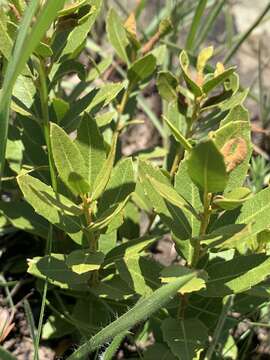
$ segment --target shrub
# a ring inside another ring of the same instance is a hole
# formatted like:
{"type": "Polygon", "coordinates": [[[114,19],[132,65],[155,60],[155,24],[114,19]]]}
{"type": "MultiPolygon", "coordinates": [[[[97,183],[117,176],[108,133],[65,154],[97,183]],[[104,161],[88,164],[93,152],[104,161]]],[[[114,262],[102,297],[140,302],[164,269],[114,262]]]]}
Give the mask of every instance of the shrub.
{"type": "MultiPolygon", "coordinates": [[[[87,36],[101,10],[101,0],[86,0],[64,6],[64,1],[47,1],[43,6],[34,0],[27,6],[15,41],[10,24],[15,28],[24,11],[17,3],[1,14],[6,46],[1,48],[4,79],[1,96],[1,154],[6,153],[6,161],[2,163],[2,190],[7,196],[0,202],[0,208],[7,224],[30,233],[33,240],[42,242],[45,252],[28,259],[27,272],[37,278],[37,288],[43,295],[38,331],[34,336],[36,355],[41,333],[45,304],[52,314],[44,320],[43,334],[54,325],[56,336],[81,334],[81,345],[67,359],[79,359],[99,349],[103,359],[111,359],[126,336],[145,340],[151,333],[156,341],[143,353],[144,359],[153,359],[163,354],[169,359],[226,358],[226,351],[236,351],[234,340],[229,331],[235,324],[230,311],[246,312],[246,302],[264,301],[264,288],[270,269],[270,259],[268,254],[270,193],[268,188],[252,194],[246,182],[252,150],[248,112],[243,105],[249,91],[241,89],[235,67],[228,67],[219,62],[213,67],[209,62],[214,51],[212,46],[201,49],[197,57],[189,54],[194,46],[196,23],[192,23],[186,50],[180,51],[177,71],[172,73],[164,67],[167,47],[159,42],[174,28],[171,20],[165,17],[149,41],[142,43],[136,33],[136,20],[133,12],[125,23],[114,9],[109,10],[106,20],[107,36],[115,52],[115,60],[100,49],[101,59],[93,59],[87,36]],[[154,81],[163,103],[162,123],[150,112],[164,139],[164,149],[157,148],[152,153],[123,156],[119,145],[123,134],[129,126],[138,123],[136,116],[139,106],[146,106],[140,94],[154,81]],[[152,259],[150,247],[170,232],[177,255],[172,265],[166,267],[152,259]],[[146,233],[139,233],[141,213],[150,217],[146,233]],[[105,76],[117,71],[123,76],[120,81],[107,81],[105,76]],[[80,56],[83,52],[92,65],[89,70],[83,65],[80,56]],[[165,158],[164,166],[158,166],[156,158],[165,158]],[[76,85],[70,81],[70,74],[76,74],[76,85]],[[65,81],[67,75],[72,88],[68,90],[65,81]],[[99,347],[109,342],[106,349],[99,347]]],[[[197,19],[205,1],[196,9],[197,19]]]]}

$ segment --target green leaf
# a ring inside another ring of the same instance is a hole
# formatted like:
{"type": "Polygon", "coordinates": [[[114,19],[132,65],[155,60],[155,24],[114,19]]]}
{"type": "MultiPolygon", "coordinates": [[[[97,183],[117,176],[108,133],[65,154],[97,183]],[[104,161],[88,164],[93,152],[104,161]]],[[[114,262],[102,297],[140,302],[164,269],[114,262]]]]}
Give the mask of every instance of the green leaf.
{"type": "Polygon", "coordinates": [[[14,171],[14,172],[18,174],[19,173],[21,169],[21,165],[23,157],[24,146],[21,140],[12,140],[8,139],[7,143],[6,154],[6,159],[8,162],[10,169],[14,171]]]}
{"type": "Polygon", "coordinates": [[[134,295],[134,291],[130,288],[128,286],[126,282],[118,275],[115,275],[111,274],[105,278],[94,287],[90,290],[96,295],[99,297],[104,298],[112,299],[118,301],[127,299],[134,295]]]}
{"type": "Polygon", "coordinates": [[[208,339],[208,330],[203,323],[199,320],[195,318],[192,319],[178,320],[172,318],[168,318],[163,321],[161,326],[163,337],[165,341],[168,345],[174,355],[180,360],[187,360],[196,359],[201,350],[204,349],[204,346],[208,339]]]}
{"type": "Polygon", "coordinates": [[[76,142],[77,146],[80,151],[83,158],[86,169],[86,179],[90,186],[90,192],[92,192],[94,183],[96,178],[98,174],[101,170],[102,166],[106,159],[106,152],[102,136],[94,119],[90,116],[85,113],[78,130],[76,142]]]}
{"type": "Polygon", "coordinates": [[[101,169],[96,177],[93,187],[92,198],[92,200],[95,200],[99,198],[103,192],[107,185],[110,178],[114,163],[116,150],[117,140],[117,135],[115,135],[112,140],[112,143],[111,148],[109,154],[107,158],[103,164],[101,169]]]}
{"type": "Polygon", "coordinates": [[[114,109],[113,111],[109,111],[99,114],[96,115],[96,122],[98,126],[98,127],[102,127],[107,125],[111,123],[112,121],[116,116],[117,113],[114,109]]]}
{"type": "Polygon", "coordinates": [[[16,357],[12,355],[9,351],[4,348],[5,347],[0,346],[0,355],[2,360],[16,360],[16,357]]]}
{"type": "Polygon", "coordinates": [[[62,338],[64,336],[72,334],[74,331],[74,324],[69,323],[62,319],[58,316],[50,315],[47,320],[44,324],[42,330],[42,340],[49,340],[62,338]]]}
{"type": "Polygon", "coordinates": [[[155,290],[160,287],[159,273],[161,269],[161,265],[160,265],[152,259],[148,259],[144,257],[142,257],[138,254],[130,253],[127,251],[122,259],[116,261],[116,266],[120,276],[127,284],[130,288],[134,290],[137,294],[144,296],[150,295],[155,290]]]}
{"type": "Polygon", "coordinates": [[[56,122],[58,123],[64,118],[65,114],[69,111],[70,107],[70,104],[61,98],[56,97],[52,99],[52,104],[54,111],[55,112],[57,121],[56,122]]]}
{"type": "Polygon", "coordinates": [[[67,4],[62,10],[58,11],[58,17],[66,16],[75,12],[89,1],[85,0],[82,0],[80,1],[76,1],[75,3],[67,4]]]}
{"type": "Polygon", "coordinates": [[[50,46],[45,43],[41,42],[40,43],[35,50],[35,54],[37,54],[39,56],[44,58],[49,57],[53,55],[53,52],[50,46]]]}
{"type": "MultiPolygon", "coordinates": [[[[182,276],[188,274],[192,272],[188,267],[185,267],[180,265],[172,265],[165,268],[161,271],[160,276],[162,283],[169,283],[182,276]]],[[[189,282],[179,290],[179,294],[192,293],[198,291],[206,287],[207,274],[202,273],[200,275],[189,282]]]]}
{"type": "Polygon", "coordinates": [[[73,73],[76,73],[80,79],[80,80],[85,81],[86,75],[86,71],[84,65],[79,62],[72,59],[69,59],[59,64],[58,63],[54,64],[50,73],[51,82],[49,87],[53,88],[64,76],[69,75],[73,73]]]}
{"type": "Polygon", "coordinates": [[[21,22],[14,48],[12,56],[9,60],[5,75],[2,89],[0,97],[0,132],[1,136],[0,147],[0,179],[4,168],[4,163],[9,117],[9,110],[13,87],[18,76],[22,71],[34,50],[57,15],[57,11],[63,7],[65,0],[60,0],[56,2],[52,0],[46,2],[40,10],[37,16],[34,24],[31,29],[31,23],[37,10],[40,5],[38,1],[32,0],[25,11],[24,16],[21,22]]]}
{"type": "Polygon", "coordinates": [[[223,259],[219,259],[219,261],[213,261],[213,264],[210,262],[206,269],[209,276],[209,279],[207,283],[207,289],[202,294],[208,297],[223,297],[230,294],[237,294],[249,290],[251,287],[256,285],[266,279],[269,274],[270,268],[270,258],[263,254],[251,254],[253,255],[242,256],[238,256],[228,261],[224,261],[223,259]]]}
{"type": "Polygon", "coordinates": [[[9,21],[8,17],[5,13],[3,9],[0,9],[0,52],[8,61],[10,58],[10,57],[13,45],[13,42],[8,32],[8,21],[9,21]]]}
{"type": "Polygon", "coordinates": [[[46,220],[34,212],[33,208],[25,202],[21,201],[3,202],[3,200],[0,204],[0,208],[4,214],[14,227],[34,234],[42,237],[47,239],[48,233],[48,224],[46,220]]]}
{"type": "Polygon", "coordinates": [[[88,14],[84,15],[79,19],[79,23],[68,35],[64,43],[65,45],[62,51],[61,55],[62,57],[67,56],[70,58],[74,58],[80,51],[84,42],[94,23],[101,10],[103,1],[101,0],[87,0],[85,8],[90,4],[90,8],[88,14]]]}
{"type": "Polygon", "coordinates": [[[111,206],[120,202],[124,201],[126,197],[132,193],[135,189],[135,178],[132,159],[130,158],[120,160],[113,169],[108,183],[103,194],[102,195],[99,201],[98,209],[100,213],[100,211],[104,211],[108,208],[108,204],[111,206]]]}
{"type": "Polygon", "coordinates": [[[69,268],[66,263],[66,256],[63,254],[58,254],[52,253],[51,255],[47,255],[43,257],[36,257],[28,261],[29,266],[27,272],[36,277],[43,279],[47,278],[50,283],[56,286],[66,289],[74,289],[81,290],[86,289],[86,285],[91,275],[90,273],[77,274],[70,269],[69,268]]]}
{"type": "Polygon", "coordinates": [[[84,250],[75,250],[68,255],[66,259],[66,263],[69,268],[74,272],[80,275],[86,273],[90,271],[97,270],[99,269],[104,260],[104,254],[101,252],[91,253],[84,250]]]}
{"type": "Polygon", "coordinates": [[[117,238],[117,232],[115,231],[111,231],[113,232],[102,234],[100,235],[99,240],[99,250],[105,254],[106,254],[116,246],[117,238]]]}
{"type": "Polygon", "coordinates": [[[112,64],[113,60],[112,56],[108,56],[100,61],[101,62],[97,64],[93,63],[94,65],[88,74],[87,79],[88,82],[91,82],[95,80],[103,74],[109,67],[112,64]]]}
{"type": "Polygon", "coordinates": [[[110,42],[114,48],[117,54],[125,63],[129,64],[129,60],[126,49],[129,43],[127,36],[126,31],[121,20],[121,19],[114,9],[110,9],[107,19],[106,23],[107,25],[107,31],[108,37],[110,42]]]}
{"type": "MultiPolygon", "coordinates": [[[[198,188],[190,179],[188,173],[187,162],[185,158],[181,162],[177,172],[175,176],[175,189],[196,211],[198,213],[202,212],[202,205],[200,197],[200,193],[198,188]]],[[[180,252],[183,253],[185,258],[189,264],[191,263],[193,254],[193,247],[190,241],[176,241],[177,247],[179,247],[180,252]]],[[[189,222],[191,229],[191,235],[189,236],[195,237],[199,235],[200,225],[200,221],[191,212],[190,214],[186,213],[186,216],[189,222]]],[[[174,232],[172,235],[174,240],[177,235],[174,232]]]]}
{"type": "Polygon", "coordinates": [[[225,197],[223,196],[216,196],[213,201],[214,204],[220,208],[224,209],[225,210],[232,210],[242,205],[248,198],[252,191],[248,188],[242,187],[238,187],[240,188],[236,188],[230,192],[227,193],[225,197]]]}
{"type": "Polygon", "coordinates": [[[155,343],[155,344],[149,347],[147,347],[147,349],[143,354],[143,356],[144,360],[151,360],[159,358],[162,353],[162,360],[175,360],[177,359],[165,345],[160,343],[155,343]]]}
{"type": "Polygon", "coordinates": [[[160,96],[164,99],[169,102],[177,99],[178,97],[177,91],[178,81],[177,79],[171,72],[167,71],[162,71],[158,73],[157,84],[158,89],[160,96]]]}
{"type": "Polygon", "coordinates": [[[206,94],[212,90],[219,85],[223,84],[227,78],[231,76],[235,71],[236,67],[232,67],[225,70],[220,74],[214,77],[214,78],[207,81],[203,84],[203,90],[206,94]]]}
{"type": "Polygon", "coordinates": [[[153,237],[144,237],[130,241],[129,241],[118,246],[112,249],[106,256],[105,262],[104,262],[106,266],[111,264],[125,257],[126,258],[132,258],[140,256],[140,253],[144,251],[151,244],[159,238],[156,237],[151,236],[153,237]]]}
{"type": "Polygon", "coordinates": [[[149,179],[153,178],[160,183],[170,186],[170,181],[158,168],[154,167],[148,162],[140,160],[139,163],[139,178],[142,185],[149,199],[151,204],[155,211],[161,218],[164,224],[172,231],[175,236],[174,239],[176,242],[177,247],[181,248],[181,247],[185,242],[180,240],[190,239],[191,234],[191,228],[186,216],[180,208],[178,208],[164,199],[156,190],[151,183],[149,179]]]}
{"type": "Polygon", "coordinates": [[[182,210],[186,213],[187,211],[191,213],[196,217],[198,216],[195,211],[192,207],[183,197],[179,195],[173,187],[162,183],[149,176],[149,180],[152,185],[157,192],[167,201],[168,201],[182,210]]]}
{"type": "Polygon", "coordinates": [[[61,127],[65,128],[66,131],[70,132],[76,130],[80,121],[80,116],[84,111],[88,112],[95,113],[103,107],[107,106],[119,93],[124,87],[126,83],[108,83],[99,88],[96,88],[92,90],[87,94],[81,98],[71,104],[70,109],[66,114],[60,123],[61,127]]]}
{"type": "Polygon", "coordinates": [[[207,235],[200,237],[200,243],[207,245],[207,249],[213,248],[220,249],[236,249],[241,248],[242,244],[247,245],[246,237],[250,237],[251,232],[249,227],[242,224],[232,224],[226,225],[221,227],[207,235]]]}
{"type": "Polygon", "coordinates": [[[138,322],[148,317],[167,303],[176,294],[179,289],[194,277],[196,276],[196,272],[182,277],[171,283],[161,287],[149,296],[142,300],[131,309],[103,329],[75,351],[67,360],[78,360],[93,351],[98,347],[109,339],[122,332],[128,330],[138,322]]]}
{"type": "Polygon", "coordinates": [[[170,121],[167,117],[163,116],[163,118],[170,129],[176,141],[181,144],[186,151],[188,151],[192,150],[192,146],[190,143],[181,133],[170,121]]]}
{"type": "Polygon", "coordinates": [[[120,92],[124,88],[125,84],[124,82],[120,82],[110,83],[108,82],[97,90],[96,91],[93,98],[88,106],[87,105],[86,111],[90,112],[91,111],[96,107],[104,107],[111,103],[116,97],[120,92]]]}
{"type": "Polygon", "coordinates": [[[87,193],[90,189],[89,185],[86,181],[87,177],[87,171],[85,165],[84,159],[75,143],[71,139],[62,128],[60,128],[57,124],[53,123],[51,125],[51,139],[52,151],[55,165],[58,171],[59,175],[68,188],[76,194],[79,194],[80,187],[87,191],[83,193],[87,193]]]}
{"type": "Polygon", "coordinates": [[[53,191],[51,187],[43,183],[39,180],[29,175],[20,175],[17,179],[20,188],[26,200],[34,209],[40,215],[56,226],[70,234],[70,236],[74,238],[81,229],[81,225],[79,216],[83,211],[68,199],[62,195],[56,195],[53,191]]]}
{"type": "MultiPolygon", "coordinates": [[[[117,218],[117,217],[122,211],[126,205],[127,201],[129,200],[129,196],[128,195],[125,200],[117,204],[113,205],[103,212],[93,223],[88,226],[88,230],[91,231],[95,231],[100,230],[106,227],[117,218]]],[[[117,223],[117,228],[118,226],[118,221],[117,223]]]]}
{"type": "Polygon", "coordinates": [[[19,75],[14,85],[14,87],[12,93],[13,97],[19,100],[19,106],[23,106],[24,105],[26,109],[30,109],[33,103],[35,94],[36,92],[36,87],[32,79],[28,77],[20,75],[19,75]]]}
{"type": "MultiPolygon", "coordinates": [[[[175,176],[175,189],[178,193],[180,195],[195,209],[198,214],[202,211],[202,204],[199,190],[197,187],[190,179],[188,172],[187,160],[186,159],[182,160],[175,176]]],[[[191,214],[186,214],[192,229],[192,237],[198,236],[200,227],[200,221],[195,217],[191,214]]]]}
{"type": "Polygon", "coordinates": [[[210,192],[213,193],[222,191],[225,189],[228,179],[228,175],[226,171],[225,163],[223,157],[212,140],[206,140],[208,141],[202,142],[193,148],[187,161],[188,169],[189,174],[191,179],[195,184],[206,192],[210,192]]]}
{"type": "Polygon", "coordinates": [[[180,53],[179,58],[180,64],[183,74],[183,76],[187,86],[192,93],[193,93],[195,97],[199,97],[203,95],[203,92],[200,86],[199,86],[194,82],[189,74],[188,70],[189,66],[189,59],[187,54],[184,50],[180,53]]]}
{"type": "Polygon", "coordinates": [[[129,80],[132,84],[136,84],[152,75],[156,68],[156,59],[152,54],[148,54],[134,62],[130,67],[127,72],[127,76],[129,80]]]}
{"type": "Polygon", "coordinates": [[[251,231],[253,235],[254,235],[265,229],[270,226],[270,221],[269,216],[267,216],[270,209],[270,188],[266,188],[255,195],[246,201],[242,206],[241,211],[239,215],[234,222],[237,224],[242,224],[251,225],[251,231]]]}
{"type": "Polygon", "coordinates": [[[156,60],[156,65],[159,66],[160,66],[165,63],[164,62],[166,58],[167,52],[167,48],[165,44],[158,46],[153,49],[150,53],[155,56],[156,60]]]}

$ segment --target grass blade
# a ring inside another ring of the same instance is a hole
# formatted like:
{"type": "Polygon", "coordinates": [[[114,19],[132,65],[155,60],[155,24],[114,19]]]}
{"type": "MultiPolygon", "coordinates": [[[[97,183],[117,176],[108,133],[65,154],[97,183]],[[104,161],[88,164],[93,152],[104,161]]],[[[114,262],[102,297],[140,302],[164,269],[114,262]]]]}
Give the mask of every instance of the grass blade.
{"type": "Polygon", "coordinates": [[[223,62],[224,64],[228,63],[240,47],[242,44],[248,37],[252,32],[260,23],[264,17],[270,9],[270,3],[268,3],[266,7],[264,9],[259,15],[256,19],[251,25],[242,35],[229,51],[225,58],[223,62]]]}
{"type": "Polygon", "coordinates": [[[209,347],[205,356],[205,359],[207,360],[211,360],[215,350],[217,344],[221,335],[222,330],[226,320],[228,312],[230,309],[233,303],[233,296],[229,296],[227,299],[226,303],[224,305],[221,313],[216,327],[213,336],[212,341],[209,347]]]}
{"type": "MultiPolygon", "coordinates": [[[[39,316],[39,320],[38,324],[37,333],[35,337],[34,346],[34,360],[38,360],[39,358],[38,352],[39,348],[39,344],[41,336],[43,323],[43,319],[45,310],[46,301],[48,286],[48,279],[46,278],[45,280],[42,297],[41,307],[39,316]]],[[[51,254],[52,242],[53,227],[50,223],[49,228],[48,237],[47,241],[47,245],[46,254],[51,254]]]]}
{"type": "Polygon", "coordinates": [[[213,8],[210,12],[206,19],[205,23],[203,23],[201,27],[195,43],[194,48],[196,48],[200,46],[204,41],[209,34],[211,29],[212,28],[224,5],[225,4],[225,0],[221,0],[216,3],[213,8]]]}
{"type": "Polygon", "coordinates": [[[33,343],[34,343],[36,335],[36,330],[33,316],[30,305],[27,299],[25,299],[23,303],[24,305],[25,313],[27,321],[28,324],[30,329],[30,333],[33,343]]]}
{"type": "Polygon", "coordinates": [[[196,9],[191,26],[187,37],[186,44],[186,50],[188,51],[192,51],[194,46],[194,41],[199,28],[200,23],[202,15],[203,15],[205,8],[207,4],[207,0],[200,0],[196,9]]]}
{"type": "Polygon", "coordinates": [[[32,28],[29,30],[31,22],[35,13],[40,3],[38,0],[32,0],[25,12],[18,33],[12,56],[8,64],[0,97],[0,135],[1,133],[0,142],[0,180],[3,174],[5,153],[7,139],[9,116],[9,110],[13,87],[18,76],[25,66],[30,56],[43,37],[46,31],[57,15],[57,11],[63,7],[65,0],[58,0],[57,2],[53,0],[48,0],[39,13],[36,21],[32,28]]]}
{"type": "Polygon", "coordinates": [[[130,310],[104,328],[74,352],[67,360],[80,360],[86,355],[93,351],[109,339],[110,339],[123,332],[128,330],[137,323],[147,318],[156,311],[167,303],[177,293],[180,288],[195,277],[196,273],[195,272],[188,275],[181,277],[174,281],[156,290],[154,293],[140,301],[130,310]]]}
{"type": "Polygon", "coordinates": [[[103,352],[103,355],[102,359],[105,360],[109,360],[113,359],[113,358],[115,354],[119,348],[121,344],[121,343],[125,337],[127,333],[128,332],[124,331],[116,336],[115,337],[112,341],[108,348],[106,350],[104,354],[103,352]]]}

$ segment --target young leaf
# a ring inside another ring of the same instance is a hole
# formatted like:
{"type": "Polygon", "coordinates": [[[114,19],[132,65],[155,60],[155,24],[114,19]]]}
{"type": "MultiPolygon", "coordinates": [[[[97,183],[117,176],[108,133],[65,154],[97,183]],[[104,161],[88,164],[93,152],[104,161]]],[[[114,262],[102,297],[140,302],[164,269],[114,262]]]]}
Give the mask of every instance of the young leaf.
{"type": "Polygon", "coordinates": [[[151,54],[149,54],[139,59],[132,64],[128,70],[127,75],[127,76],[129,80],[132,84],[136,84],[152,75],[155,70],[156,66],[156,58],[151,54]]]}
{"type": "Polygon", "coordinates": [[[203,75],[204,70],[206,65],[208,61],[213,55],[214,50],[213,46],[212,46],[202,49],[198,56],[197,65],[197,70],[199,74],[203,75]]]}
{"type": "Polygon", "coordinates": [[[66,133],[65,131],[56,124],[52,123],[51,126],[51,138],[52,150],[54,161],[60,177],[70,190],[77,194],[86,193],[90,190],[89,185],[85,179],[87,178],[87,172],[84,160],[79,150],[76,145],[66,133]]]}
{"type": "Polygon", "coordinates": [[[163,286],[141,301],[128,311],[103,329],[75,351],[67,360],[78,360],[93,351],[102,344],[123,331],[127,331],[138,322],[148,317],[163,306],[174,296],[181,287],[196,276],[196,272],[182,277],[171,283],[163,286]]]}
{"type": "Polygon", "coordinates": [[[78,130],[76,142],[77,146],[80,151],[83,158],[86,169],[86,179],[90,186],[90,192],[92,192],[94,183],[96,178],[102,167],[102,166],[106,159],[106,152],[102,136],[95,121],[92,117],[85,113],[81,122],[80,126],[78,130]]]}
{"type": "Polygon", "coordinates": [[[119,16],[115,11],[114,9],[110,9],[107,19],[106,23],[107,25],[107,31],[108,37],[110,42],[114,48],[117,54],[122,60],[128,64],[129,64],[129,59],[127,53],[127,49],[126,49],[129,43],[127,36],[126,31],[119,16]]]}
{"type": "Polygon", "coordinates": [[[202,90],[192,79],[188,72],[189,64],[189,59],[187,54],[184,50],[180,53],[179,58],[179,59],[181,67],[183,74],[183,76],[187,86],[192,93],[193,93],[195,97],[199,97],[203,95],[203,91],[202,90]]]}
{"type": "Polygon", "coordinates": [[[170,129],[176,141],[181,144],[186,151],[190,151],[192,149],[192,145],[190,143],[181,133],[170,121],[167,117],[163,116],[163,118],[170,129]]]}
{"type": "Polygon", "coordinates": [[[158,73],[157,84],[158,89],[160,96],[164,99],[169,102],[177,99],[178,96],[177,91],[178,81],[176,77],[170,72],[166,71],[162,71],[158,73]]]}
{"type": "Polygon", "coordinates": [[[202,142],[193,148],[187,161],[188,169],[189,174],[193,182],[198,186],[205,191],[214,193],[223,191],[225,189],[228,179],[228,174],[227,174],[224,160],[222,154],[220,153],[212,140],[206,140],[208,141],[202,142]]]}
{"type": "Polygon", "coordinates": [[[200,320],[195,318],[193,319],[177,320],[172,318],[168,318],[163,321],[161,326],[164,340],[165,340],[174,355],[180,360],[185,360],[196,359],[203,348],[208,339],[208,330],[204,324],[200,320]]]}
{"type": "Polygon", "coordinates": [[[203,84],[203,90],[206,94],[212,90],[219,85],[223,84],[227,78],[231,76],[234,72],[235,71],[235,67],[232,67],[225,70],[220,74],[214,77],[214,78],[207,81],[203,84]]]}

